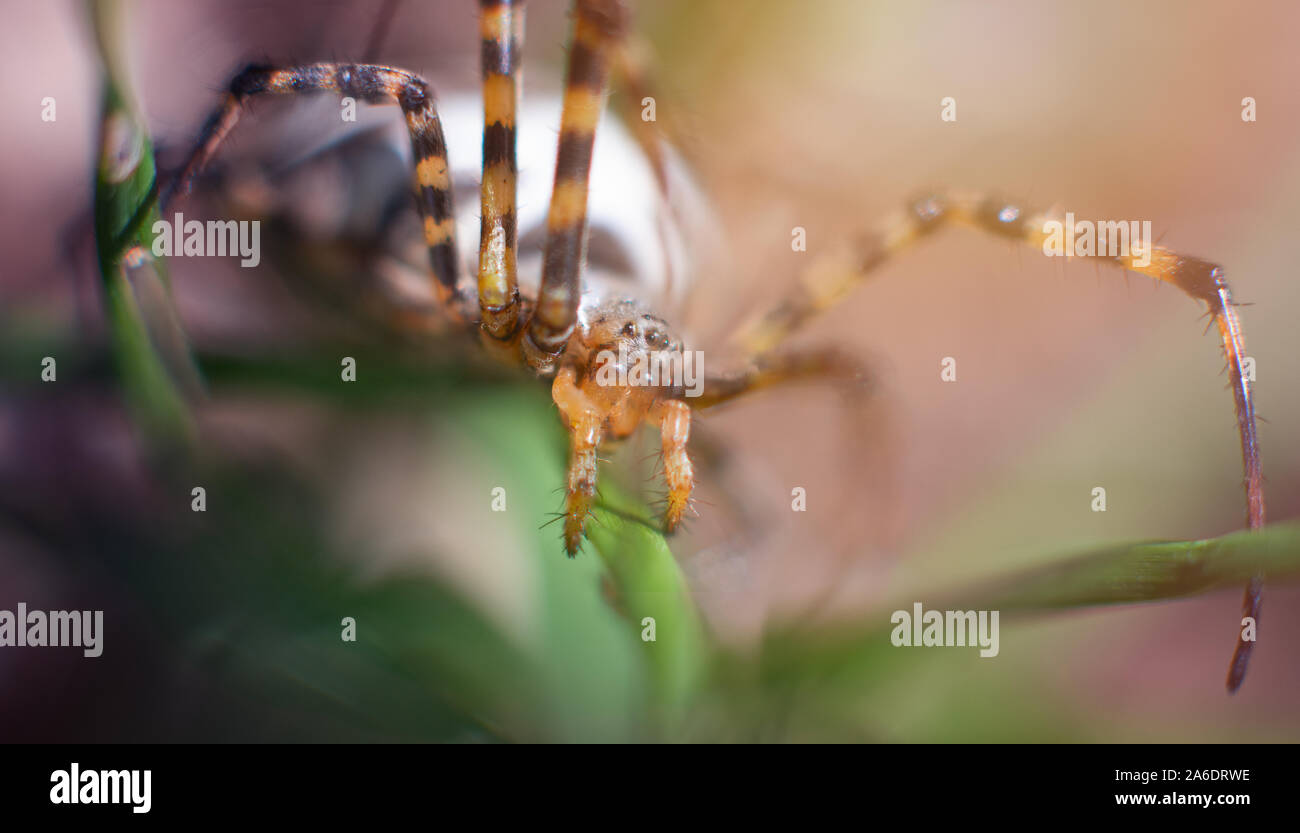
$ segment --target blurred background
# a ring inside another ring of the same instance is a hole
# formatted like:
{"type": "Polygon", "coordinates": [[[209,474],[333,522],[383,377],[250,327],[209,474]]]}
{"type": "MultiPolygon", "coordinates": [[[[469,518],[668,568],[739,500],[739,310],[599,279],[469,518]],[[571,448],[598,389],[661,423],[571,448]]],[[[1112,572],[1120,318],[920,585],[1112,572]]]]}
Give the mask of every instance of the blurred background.
{"type": "MultiPolygon", "coordinates": [[[[2,165],[4,265],[0,286],[0,607],[103,608],[109,626],[104,658],[89,661],[69,650],[0,650],[0,739],[582,740],[586,739],[1240,741],[1300,740],[1300,592],[1270,584],[1251,673],[1238,695],[1222,691],[1241,598],[1236,586],[1185,600],[1077,610],[1004,622],[996,661],[965,650],[906,651],[876,646],[832,665],[765,659],[771,633],[849,621],[906,604],[1122,540],[1212,538],[1244,527],[1240,456],[1219,348],[1191,299],[1141,277],[1056,262],[959,228],[900,257],[800,336],[800,343],[841,343],[874,366],[881,396],[868,416],[845,414],[836,390],[808,387],[766,393],[699,419],[703,517],[668,545],[630,523],[570,562],[553,527],[536,529],[558,505],[565,443],[544,385],[483,366],[462,344],[397,344],[359,317],[345,285],[326,294],[311,278],[186,259],[170,263],[177,315],[194,348],[207,393],[193,404],[194,446],[185,453],[152,447],[126,410],[108,352],[90,222],[102,74],[82,4],[4,2],[2,165]],[[361,392],[336,385],[339,355],[359,355],[361,392]],[[666,623],[657,643],[640,640],[642,607],[666,623]],[[59,355],[59,383],[39,383],[40,357],[59,355]],[[640,580],[622,573],[638,558],[664,572],[640,580]],[[191,486],[208,487],[208,512],[190,513],[191,486]],[[358,643],[338,640],[341,616],[358,619],[358,643]],[[792,487],[807,489],[807,512],[788,512],[792,487]],[[957,358],[958,382],[940,382],[939,361],[957,358]],[[496,485],[510,496],[504,517],[489,509],[496,485]],[[57,99],[57,121],[38,118],[43,97],[57,99]],[[1091,512],[1093,487],[1107,489],[1107,512],[1091,512]]],[[[1224,264],[1242,310],[1257,386],[1270,522],[1295,519],[1300,503],[1294,229],[1300,221],[1300,103],[1292,92],[1300,11],[1280,3],[906,3],[662,1],[635,5],[657,92],[658,122],[692,166],[722,225],[681,326],[706,353],[746,315],[783,295],[800,268],[930,187],[980,189],[1098,219],[1150,219],[1162,245],[1224,264]],[[807,228],[808,252],[790,251],[792,227],[807,228]],[[940,121],[941,98],[956,98],[957,121],[940,121]],[[1241,121],[1243,97],[1257,100],[1258,121],[1241,121]]],[[[183,154],[229,77],[249,60],[301,61],[357,58],[384,4],[365,2],[140,2],[124,3],[122,27],[130,78],[164,171],[183,154]]],[[[376,58],[422,73],[445,96],[478,80],[475,3],[401,3],[376,58]]],[[[566,3],[529,2],[524,91],[553,89],[562,69],[566,3]]],[[[231,171],[264,155],[310,108],[275,103],[242,123],[227,152],[231,171]]],[[[629,447],[606,477],[639,501],[638,449],[629,447]]],[[[788,643],[784,652],[816,658],[820,646],[788,643]]],[[[218,181],[191,205],[222,198],[218,181]]]]}

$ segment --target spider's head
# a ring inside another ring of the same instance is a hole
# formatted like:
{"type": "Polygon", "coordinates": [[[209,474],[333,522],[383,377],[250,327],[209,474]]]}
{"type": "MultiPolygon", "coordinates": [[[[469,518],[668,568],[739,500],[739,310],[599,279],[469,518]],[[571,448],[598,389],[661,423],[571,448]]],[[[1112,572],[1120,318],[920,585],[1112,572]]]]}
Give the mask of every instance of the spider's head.
{"type": "Polygon", "coordinates": [[[580,332],[581,339],[588,352],[593,354],[605,350],[617,351],[621,346],[633,356],[657,352],[682,352],[682,342],[671,331],[666,321],[651,312],[637,300],[624,299],[601,303],[584,315],[580,332]]]}
{"type": "Polygon", "coordinates": [[[686,389],[695,386],[694,366],[684,361],[683,343],[670,329],[665,321],[635,300],[618,300],[600,303],[586,312],[576,334],[582,346],[583,364],[582,385],[588,396],[611,405],[617,401],[643,403],[645,408],[661,398],[682,398],[686,389]]]}

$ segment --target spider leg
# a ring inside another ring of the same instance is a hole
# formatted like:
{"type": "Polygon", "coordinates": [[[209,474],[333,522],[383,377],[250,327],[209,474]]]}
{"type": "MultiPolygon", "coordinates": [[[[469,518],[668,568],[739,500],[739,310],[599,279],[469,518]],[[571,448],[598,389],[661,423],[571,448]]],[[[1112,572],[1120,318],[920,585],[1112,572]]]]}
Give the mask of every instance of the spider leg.
{"type": "Polygon", "coordinates": [[[520,299],[517,274],[517,225],[516,208],[517,186],[516,121],[524,17],[523,0],[480,0],[481,57],[484,110],[483,165],[481,181],[481,227],[477,286],[483,341],[488,348],[506,348],[512,356],[520,323],[520,299]]]}
{"type": "Polygon", "coordinates": [[[558,371],[552,385],[552,397],[559,410],[570,437],[570,458],[567,472],[563,538],[566,551],[570,557],[575,556],[580,546],[596,495],[598,459],[597,450],[603,437],[606,414],[578,387],[574,368],[566,366],[558,371]]]}
{"type": "Polygon", "coordinates": [[[415,164],[416,199],[435,279],[435,291],[442,306],[454,317],[464,318],[457,286],[459,271],[455,239],[453,201],[445,141],[429,85],[419,77],[404,70],[378,65],[342,63],[320,63],[288,68],[250,65],[232,80],[227,95],[206,123],[185,166],[159,202],[165,211],[176,197],[188,194],[193,182],[234,127],[251,98],[262,95],[292,95],[330,90],[369,103],[395,102],[401,107],[409,130],[415,164]]]}
{"type": "Polygon", "coordinates": [[[774,350],[753,358],[744,366],[737,370],[715,375],[706,375],[701,395],[694,402],[696,408],[706,409],[755,391],[776,385],[802,381],[832,380],[850,383],[847,390],[860,396],[868,396],[872,393],[873,377],[865,364],[851,355],[836,348],[814,348],[795,350],[774,350]]]}
{"type": "Polygon", "coordinates": [[[575,327],[581,294],[580,272],[585,249],[587,197],[595,130],[602,112],[612,52],[626,24],[626,14],[619,0],[575,0],[573,29],[569,54],[554,184],[547,222],[547,233],[541,282],[535,307],[522,342],[523,355],[531,367],[543,373],[553,372],[575,327]]]}
{"type": "Polygon", "coordinates": [[[677,528],[690,504],[690,499],[694,484],[693,466],[687,452],[691,421],[691,409],[685,401],[669,399],[660,401],[650,412],[646,418],[659,424],[665,479],[669,488],[664,513],[663,522],[665,531],[672,532],[677,528]]]}
{"type": "MultiPolygon", "coordinates": [[[[818,312],[835,303],[884,262],[937,229],[950,224],[963,225],[1043,250],[1048,237],[1045,223],[1061,221],[1056,213],[1030,211],[983,195],[952,194],[947,196],[932,195],[917,200],[881,227],[862,238],[852,260],[837,268],[809,274],[795,295],[739,330],[733,342],[751,355],[764,355],[818,312]]],[[[1246,358],[1243,330],[1222,266],[1148,243],[1149,258],[1131,255],[1096,258],[1101,261],[1172,284],[1191,297],[1205,303],[1220,336],[1230,378],[1243,460],[1248,528],[1256,529],[1264,525],[1265,511],[1255,409],[1245,362],[1246,358]]],[[[1235,691],[1242,682],[1254,643],[1239,636],[1227,679],[1228,691],[1235,691]]],[[[1243,616],[1259,620],[1262,580],[1256,576],[1247,586],[1243,602],[1243,616]]]]}

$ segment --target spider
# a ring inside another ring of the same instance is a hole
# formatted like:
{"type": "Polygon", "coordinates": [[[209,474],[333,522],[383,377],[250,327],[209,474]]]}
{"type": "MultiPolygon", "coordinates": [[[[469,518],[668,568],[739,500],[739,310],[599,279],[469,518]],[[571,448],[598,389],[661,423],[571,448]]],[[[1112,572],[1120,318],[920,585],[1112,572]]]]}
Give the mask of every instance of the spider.
{"type": "MultiPolygon", "coordinates": [[[[475,291],[460,290],[451,176],[443,129],[429,84],[414,73],[385,65],[333,62],[291,66],[250,65],[233,77],[224,99],[206,123],[190,156],[160,200],[164,208],[186,193],[254,98],[332,92],[371,104],[397,103],[404,115],[413,155],[415,196],[441,317],[476,337],[488,354],[525,367],[547,381],[570,442],[563,514],[563,544],[570,558],[579,552],[597,493],[598,451],[604,442],[625,438],[647,423],[659,430],[667,494],[662,523],[668,533],[678,528],[690,510],[695,474],[687,452],[693,409],[706,409],[765,387],[810,379],[832,380],[871,392],[872,376],[862,362],[835,347],[787,348],[787,338],[866,279],[880,265],[945,226],[961,225],[1044,250],[1047,223],[1061,221],[1059,212],[1032,210],[993,196],[952,192],[924,194],[855,242],[852,263],[808,268],[789,297],[741,326],[730,338],[728,371],[706,373],[698,396],[690,397],[680,379],[660,379],[654,384],[633,383],[635,375],[606,373],[663,356],[681,357],[685,345],[655,308],[625,293],[584,291],[590,174],[596,133],[612,69],[623,69],[629,87],[628,14],[620,0],[574,0],[560,129],[538,290],[531,298],[520,289],[518,262],[516,126],[523,30],[523,0],[480,0],[483,118],[480,241],[475,291]]],[[[1098,260],[1166,282],[1206,305],[1210,326],[1217,326],[1228,368],[1244,465],[1248,527],[1262,527],[1265,513],[1255,414],[1241,325],[1222,266],[1153,245],[1141,260],[1135,255],[1096,256],[1098,260]]],[[[1228,691],[1235,691],[1243,680],[1253,643],[1239,636],[1227,676],[1228,691]]],[[[1246,587],[1242,616],[1258,619],[1263,581],[1257,575],[1246,587]]],[[[638,136],[657,166],[663,161],[654,141],[638,136]]]]}

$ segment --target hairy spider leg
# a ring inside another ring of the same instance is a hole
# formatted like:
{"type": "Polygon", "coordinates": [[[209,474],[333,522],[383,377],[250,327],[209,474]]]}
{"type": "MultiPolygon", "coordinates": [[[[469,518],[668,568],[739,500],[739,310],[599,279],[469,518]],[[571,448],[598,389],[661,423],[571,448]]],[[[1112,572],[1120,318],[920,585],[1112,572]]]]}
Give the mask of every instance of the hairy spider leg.
{"type": "MultiPolygon", "coordinates": [[[[570,436],[570,455],[566,481],[563,540],[567,554],[571,557],[578,552],[597,493],[598,467],[597,451],[605,436],[605,424],[641,416],[635,411],[622,412],[618,406],[605,407],[589,398],[579,386],[576,369],[566,364],[557,373],[552,388],[552,395],[570,436]]],[[[679,526],[690,503],[694,480],[693,466],[687,452],[691,421],[691,409],[683,400],[667,399],[655,403],[644,415],[645,422],[658,426],[660,431],[665,477],[669,489],[663,521],[665,530],[671,533],[679,526]]],[[[631,431],[629,426],[616,432],[625,435],[631,431]]]]}
{"type": "Polygon", "coordinates": [[[408,127],[414,159],[416,202],[435,280],[434,289],[441,306],[453,319],[464,320],[463,301],[457,293],[459,270],[456,246],[452,186],[443,131],[428,83],[415,74],[388,66],[345,63],[319,63],[289,68],[249,65],[232,80],[225,98],[206,123],[187,162],[161,201],[164,211],[176,197],[187,194],[194,181],[238,121],[249,100],[259,95],[290,95],[329,91],[372,104],[396,103],[401,107],[408,127]]]}
{"type": "MultiPolygon", "coordinates": [[[[832,305],[869,276],[875,268],[942,226],[955,223],[1026,244],[1042,251],[1048,236],[1046,223],[1061,220],[1055,213],[1032,212],[992,197],[970,194],[928,195],[916,201],[860,241],[852,262],[836,268],[807,271],[793,295],[738,330],[732,342],[750,355],[764,356],[814,315],[832,305]]],[[[1233,396],[1243,461],[1248,527],[1256,530],[1264,525],[1265,510],[1255,408],[1246,367],[1244,333],[1222,266],[1150,244],[1150,259],[1145,264],[1133,253],[1096,259],[1171,284],[1205,305],[1219,332],[1233,396]]],[[[1229,692],[1236,691],[1243,681],[1254,643],[1239,634],[1226,681],[1229,692]]],[[[1241,614],[1259,621],[1263,578],[1256,576],[1247,584],[1241,614]]]]}
{"type": "Polygon", "coordinates": [[[581,295],[581,270],[587,231],[587,198],[595,131],[603,109],[611,54],[626,25],[626,13],[617,0],[575,0],[555,175],[547,223],[547,233],[540,286],[533,313],[522,342],[523,356],[533,369],[548,374],[554,371],[575,328],[581,295]]]}
{"type": "Polygon", "coordinates": [[[658,424],[660,428],[664,475],[668,490],[663,519],[664,530],[670,533],[677,529],[690,505],[690,499],[694,486],[694,471],[687,449],[691,425],[691,409],[684,400],[668,399],[656,403],[647,416],[647,421],[658,424]]]}
{"type": "Polygon", "coordinates": [[[604,426],[607,413],[588,397],[578,384],[576,370],[571,366],[565,366],[558,371],[552,385],[552,398],[559,410],[570,439],[570,455],[566,481],[563,538],[566,552],[571,558],[578,552],[596,495],[598,459],[596,450],[604,437],[604,426]]]}
{"type": "Polygon", "coordinates": [[[803,381],[830,380],[849,384],[848,390],[855,391],[867,397],[872,394],[874,378],[865,362],[838,348],[815,347],[792,350],[770,350],[750,358],[747,364],[731,372],[706,375],[702,394],[693,403],[698,409],[707,409],[745,394],[777,385],[803,381]]]}

